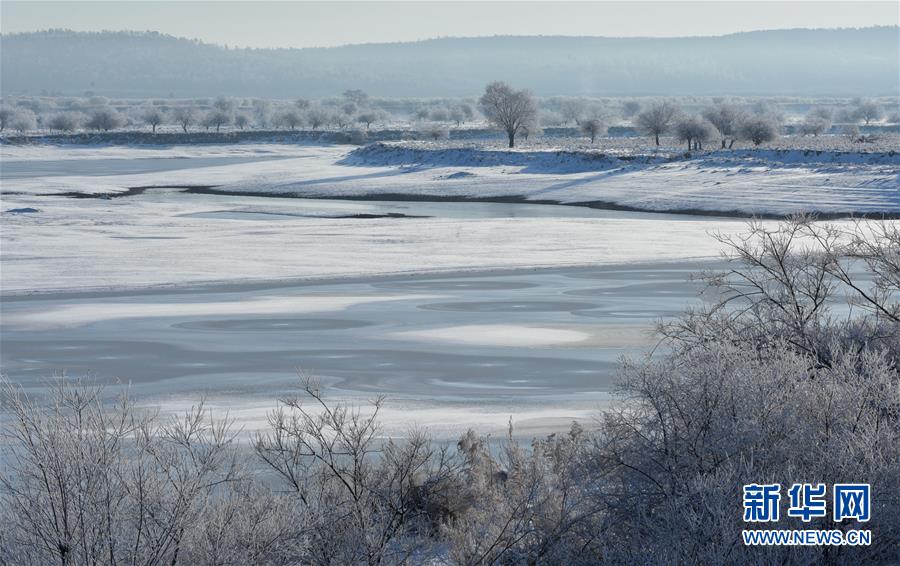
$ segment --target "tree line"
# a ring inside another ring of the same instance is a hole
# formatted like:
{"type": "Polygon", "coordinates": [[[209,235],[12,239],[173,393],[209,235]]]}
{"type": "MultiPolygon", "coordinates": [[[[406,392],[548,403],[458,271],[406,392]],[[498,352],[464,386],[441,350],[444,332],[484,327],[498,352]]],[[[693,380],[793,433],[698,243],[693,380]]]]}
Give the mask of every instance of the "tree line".
{"type": "MultiPolygon", "coordinates": [[[[422,137],[436,140],[449,138],[451,128],[486,121],[506,134],[511,148],[517,140],[542,135],[544,127],[574,127],[592,143],[607,134],[611,125],[625,123],[652,138],[658,147],[661,136],[671,135],[689,150],[700,150],[707,142],[718,140],[721,148],[732,147],[736,140],[745,140],[757,145],[771,141],[785,129],[786,117],[778,106],[765,100],[748,103],[717,101],[695,111],[685,111],[675,100],[626,100],[613,103],[607,100],[566,97],[537,98],[526,90],[518,90],[503,82],[491,82],[478,100],[390,101],[373,99],[360,89],[349,89],[340,97],[315,101],[300,98],[292,102],[221,97],[200,102],[170,102],[159,100],[124,107],[92,93],[83,100],[67,99],[68,110],[53,107],[40,99],[26,98],[0,106],[0,132],[12,130],[21,134],[38,130],[65,133],[83,130],[100,132],[146,128],[154,135],[161,126],[175,127],[183,132],[257,129],[358,130],[360,139],[372,128],[389,128],[407,120],[422,137]]],[[[842,132],[852,138],[859,139],[857,124],[870,124],[886,119],[885,108],[875,100],[857,99],[838,107],[815,105],[792,128],[798,134],[816,136],[830,132],[834,123],[843,124],[842,132]]],[[[886,116],[889,123],[900,123],[900,115],[886,116]]]]}

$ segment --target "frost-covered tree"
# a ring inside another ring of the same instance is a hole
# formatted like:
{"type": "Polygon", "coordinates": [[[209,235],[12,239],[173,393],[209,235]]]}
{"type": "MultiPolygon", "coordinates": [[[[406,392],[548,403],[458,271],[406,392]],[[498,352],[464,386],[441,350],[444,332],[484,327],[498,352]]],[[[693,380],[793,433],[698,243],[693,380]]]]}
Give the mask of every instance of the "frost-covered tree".
{"type": "Polygon", "coordinates": [[[256,126],[263,129],[267,128],[271,119],[271,102],[264,99],[254,99],[252,103],[253,115],[256,126]]]}
{"type": "Polygon", "coordinates": [[[660,145],[660,136],[668,132],[672,126],[679,113],[679,109],[673,104],[667,101],[659,101],[654,103],[648,108],[638,114],[635,119],[636,125],[646,134],[654,137],[656,146],[660,145]]]}
{"type": "Polygon", "coordinates": [[[435,108],[431,110],[431,111],[429,116],[430,120],[438,122],[447,122],[451,120],[450,111],[446,108],[435,108]]]}
{"type": "Polygon", "coordinates": [[[581,121],[580,128],[581,131],[590,138],[590,143],[593,144],[597,136],[605,135],[608,129],[606,122],[600,118],[589,118],[581,121]]]}
{"type": "Polygon", "coordinates": [[[859,103],[854,110],[854,115],[857,120],[864,120],[865,125],[869,125],[871,121],[877,121],[882,119],[884,115],[884,111],[881,105],[871,100],[866,100],[859,103]]]}
{"type": "Polygon", "coordinates": [[[219,96],[213,103],[213,108],[221,112],[230,114],[234,112],[236,105],[235,101],[231,98],[219,96]]]}
{"type": "Polygon", "coordinates": [[[112,107],[104,106],[92,111],[85,125],[87,128],[105,132],[111,130],[122,127],[125,123],[124,117],[112,107]]]}
{"type": "Polygon", "coordinates": [[[311,103],[307,100],[302,98],[298,98],[300,99],[295,100],[294,104],[296,108],[302,111],[306,110],[310,107],[311,103]]]}
{"type": "Polygon", "coordinates": [[[733,147],[734,142],[737,137],[740,124],[744,117],[744,112],[737,107],[729,104],[720,103],[708,108],[703,111],[702,116],[715,127],[719,134],[721,139],[721,148],[726,149],[726,143],[729,148],[733,147]]]}
{"type": "Polygon", "coordinates": [[[543,130],[540,121],[534,121],[536,122],[524,124],[521,130],[520,134],[523,140],[528,141],[529,138],[533,136],[536,137],[543,135],[543,130]]]}
{"type": "Polygon", "coordinates": [[[77,112],[59,112],[49,116],[45,122],[46,126],[50,131],[71,132],[77,129],[81,124],[83,120],[83,116],[77,112]]]}
{"type": "Polygon", "coordinates": [[[172,114],[173,119],[177,124],[181,126],[184,133],[188,133],[188,128],[196,122],[196,111],[193,106],[179,106],[173,109],[172,114]]]}
{"type": "Polygon", "coordinates": [[[465,121],[470,121],[476,117],[476,111],[472,104],[466,102],[462,102],[464,103],[459,104],[459,108],[462,112],[465,117],[465,121]]]}
{"type": "Polygon", "coordinates": [[[6,129],[14,114],[14,110],[12,108],[5,106],[0,106],[0,133],[6,129]]]}
{"type": "Polygon", "coordinates": [[[461,103],[457,104],[453,104],[449,109],[448,116],[449,120],[455,122],[457,127],[464,123],[473,119],[474,115],[474,110],[470,103],[461,103]]]}
{"type": "Polygon", "coordinates": [[[851,143],[857,143],[861,141],[861,136],[859,128],[856,124],[847,124],[842,127],[841,132],[844,137],[851,143]]]}
{"type": "Polygon", "coordinates": [[[752,142],[756,146],[772,141],[777,138],[780,127],[777,119],[771,116],[761,115],[753,115],[745,119],[741,124],[739,131],[741,137],[752,142]]]}
{"type": "Polygon", "coordinates": [[[702,145],[704,141],[714,138],[716,134],[716,128],[707,120],[701,116],[694,115],[679,120],[675,125],[674,129],[676,137],[679,141],[686,142],[688,150],[703,150],[702,145]]]}
{"type": "Polygon", "coordinates": [[[206,113],[203,120],[203,126],[207,129],[214,127],[217,133],[219,133],[222,126],[230,125],[233,119],[233,115],[231,112],[215,108],[206,113]]]}
{"type": "Polygon", "coordinates": [[[828,131],[831,127],[831,123],[823,118],[814,116],[808,116],[798,125],[798,131],[803,135],[811,135],[815,137],[828,131]]]}
{"type": "Polygon", "coordinates": [[[559,103],[559,112],[563,119],[565,125],[571,122],[578,124],[583,116],[587,106],[586,102],[582,99],[578,98],[563,98],[559,103]]]}
{"type": "Polygon", "coordinates": [[[622,116],[626,118],[631,118],[638,114],[641,110],[641,106],[640,102],[633,100],[629,100],[624,102],[622,106],[622,116]]]}
{"type": "Polygon", "coordinates": [[[565,120],[560,113],[550,110],[544,110],[540,112],[539,119],[540,123],[549,127],[557,127],[563,125],[565,122],[565,120]]]}
{"type": "Polygon", "coordinates": [[[293,131],[294,130],[303,123],[303,116],[298,110],[288,110],[281,113],[279,117],[279,123],[287,127],[293,131]]]}
{"type": "Polygon", "coordinates": [[[483,113],[489,122],[502,129],[506,132],[510,149],[514,147],[516,136],[524,124],[537,121],[537,109],[536,102],[530,91],[524,90],[515,90],[505,83],[497,81],[488,84],[479,102],[483,113]]]}
{"type": "Polygon", "coordinates": [[[246,113],[242,112],[238,112],[235,116],[234,123],[240,130],[244,130],[251,122],[250,117],[246,113]]]}
{"type": "Polygon", "coordinates": [[[354,104],[358,107],[363,107],[369,104],[369,95],[361,89],[349,89],[343,92],[343,97],[354,104]]]}
{"type": "Polygon", "coordinates": [[[142,416],[125,395],[109,405],[99,388],[63,381],[53,390],[45,404],[38,403],[8,383],[3,384],[3,409],[11,418],[4,425],[4,444],[13,440],[14,446],[3,451],[4,465],[0,471],[0,507],[4,520],[0,559],[1,563],[44,564],[117,564],[156,563],[177,564],[200,524],[217,511],[215,486],[225,487],[242,481],[230,422],[213,421],[201,405],[163,424],[142,416]]]}
{"type": "Polygon", "coordinates": [[[324,125],[328,124],[331,120],[330,112],[326,109],[318,105],[313,105],[305,113],[306,122],[312,130],[316,130],[324,125]]]}
{"type": "Polygon", "coordinates": [[[354,120],[354,116],[343,111],[337,111],[329,113],[330,123],[337,129],[342,130],[349,126],[354,120]]]}
{"type": "Polygon", "coordinates": [[[22,134],[28,131],[35,130],[37,127],[37,121],[35,113],[31,110],[26,108],[17,108],[13,114],[9,121],[9,127],[14,130],[22,134]]]}
{"type": "Polygon", "coordinates": [[[165,121],[165,115],[161,110],[155,106],[150,106],[141,111],[141,120],[152,128],[152,133],[155,134],[157,127],[165,121]]]}
{"type": "Polygon", "coordinates": [[[379,110],[367,110],[358,114],[356,117],[357,122],[365,125],[366,130],[369,130],[370,126],[374,123],[386,120],[386,113],[379,110]]]}

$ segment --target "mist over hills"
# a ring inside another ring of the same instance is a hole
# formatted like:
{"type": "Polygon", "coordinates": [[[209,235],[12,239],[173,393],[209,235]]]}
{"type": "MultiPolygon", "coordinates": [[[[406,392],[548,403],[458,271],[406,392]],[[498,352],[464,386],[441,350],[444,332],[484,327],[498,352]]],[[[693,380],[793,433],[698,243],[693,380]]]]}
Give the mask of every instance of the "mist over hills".
{"type": "Polygon", "coordinates": [[[478,38],[446,38],[407,43],[353,45],[327,48],[281,49],[234,49],[152,32],[76,32],[64,30],[4,35],[0,38],[0,85],[3,95],[51,92],[77,96],[89,90],[106,96],[131,97],[198,96],[323,97],[337,94],[348,88],[362,88],[374,96],[407,97],[472,96],[479,94],[487,81],[499,79],[532,89],[537,95],[692,95],[885,96],[900,95],[900,26],[853,29],[798,29],[748,32],[715,37],[675,38],[620,38],[540,36],[509,36],[478,38]]]}

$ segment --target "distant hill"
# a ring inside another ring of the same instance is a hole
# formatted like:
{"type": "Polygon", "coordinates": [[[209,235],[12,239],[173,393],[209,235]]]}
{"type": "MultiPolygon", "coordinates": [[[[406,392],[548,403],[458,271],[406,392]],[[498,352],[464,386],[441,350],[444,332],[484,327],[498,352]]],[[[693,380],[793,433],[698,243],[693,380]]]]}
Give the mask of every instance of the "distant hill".
{"type": "Polygon", "coordinates": [[[501,79],[544,95],[714,95],[877,96],[900,95],[900,26],[855,29],[762,31],[703,38],[617,38],[545,36],[436,39],[416,42],[299,49],[233,49],[151,32],[76,32],[61,30],[0,36],[0,82],[3,94],[36,94],[52,90],[75,96],[89,90],[108,96],[211,96],[318,97],[338,94],[348,88],[361,88],[375,96],[420,97],[477,95],[488,80],[501,79]]]}

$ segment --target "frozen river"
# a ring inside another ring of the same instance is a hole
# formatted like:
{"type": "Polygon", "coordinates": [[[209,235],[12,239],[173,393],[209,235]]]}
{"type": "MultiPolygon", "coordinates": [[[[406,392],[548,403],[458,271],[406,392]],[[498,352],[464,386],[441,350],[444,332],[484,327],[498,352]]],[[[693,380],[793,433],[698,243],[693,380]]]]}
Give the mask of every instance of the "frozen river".
{"type": "Polygon", "coordinates": [[[686,280],[699,264],[611,266],[593,269],[538,270],[525,273],[430,277],[378,278],[366,281],[328,282],[280,287],[233,287],[171,292],[16,297],[3,301],[2,366],[9,376],[29,388],[44,388],[50,374],[90,375],[106,383],[127,382],[144,403],[176,408],[205,395],[215,404],[252,423],[278,397],[296,389],[298,370],[322,380],[332,397],[362,399],[384,393],[389,399],[388,421],[393,408],[412,421],[454,431],[468,423],[495,426],[514,414],[525,423],[550,418],[556,422],[585,417],[607,400],[620,356],[639,355],[656,343],[650,332],[656,319],[673,315],[697,299],[698,286],[686,280]]]}
{"type": "Polygon", "coordinates": [[[522,435],[559,429],[575,419],[590,419],[610,398],[620,357],[641,355],[654,347],[653,324],[698,302],[699,284],[689,282],[690,275],[712,264],[694,259],[663,259],[712,255],[705,231],[742,226],[740,220],[509,202],[439,202],[293,198],[208,194],[156,188],[115,199],[72,199],[54,193],[67,187],[66,174],[78,175],[82,187],[111,175],[145,171],[170,172],[173,185],[187,169],[202,184],[202,169],[225,162],[240,167],[243,158],[35,159],[4,170],[5,184],[18,179],[54,187],[51,193],[9,197],[3,207],[28,206],[33,212],[4,211],[4,294],[0,310],[0,364],[7,378],[37,393],[60,375],[90,377],[107,384],[126,383],[140,403],[167,411],[186,408],[203,397],[217,410],[226,410],[249,430],[260,426],[277,398],[297,391],[299,372],[320,379],[329,398],[363,402],[379,394],[388,397],[383,416],[387,433],[401,433],[414,423],[448,439],[469,427],[502,432],[511,416],[522,435]]]}

